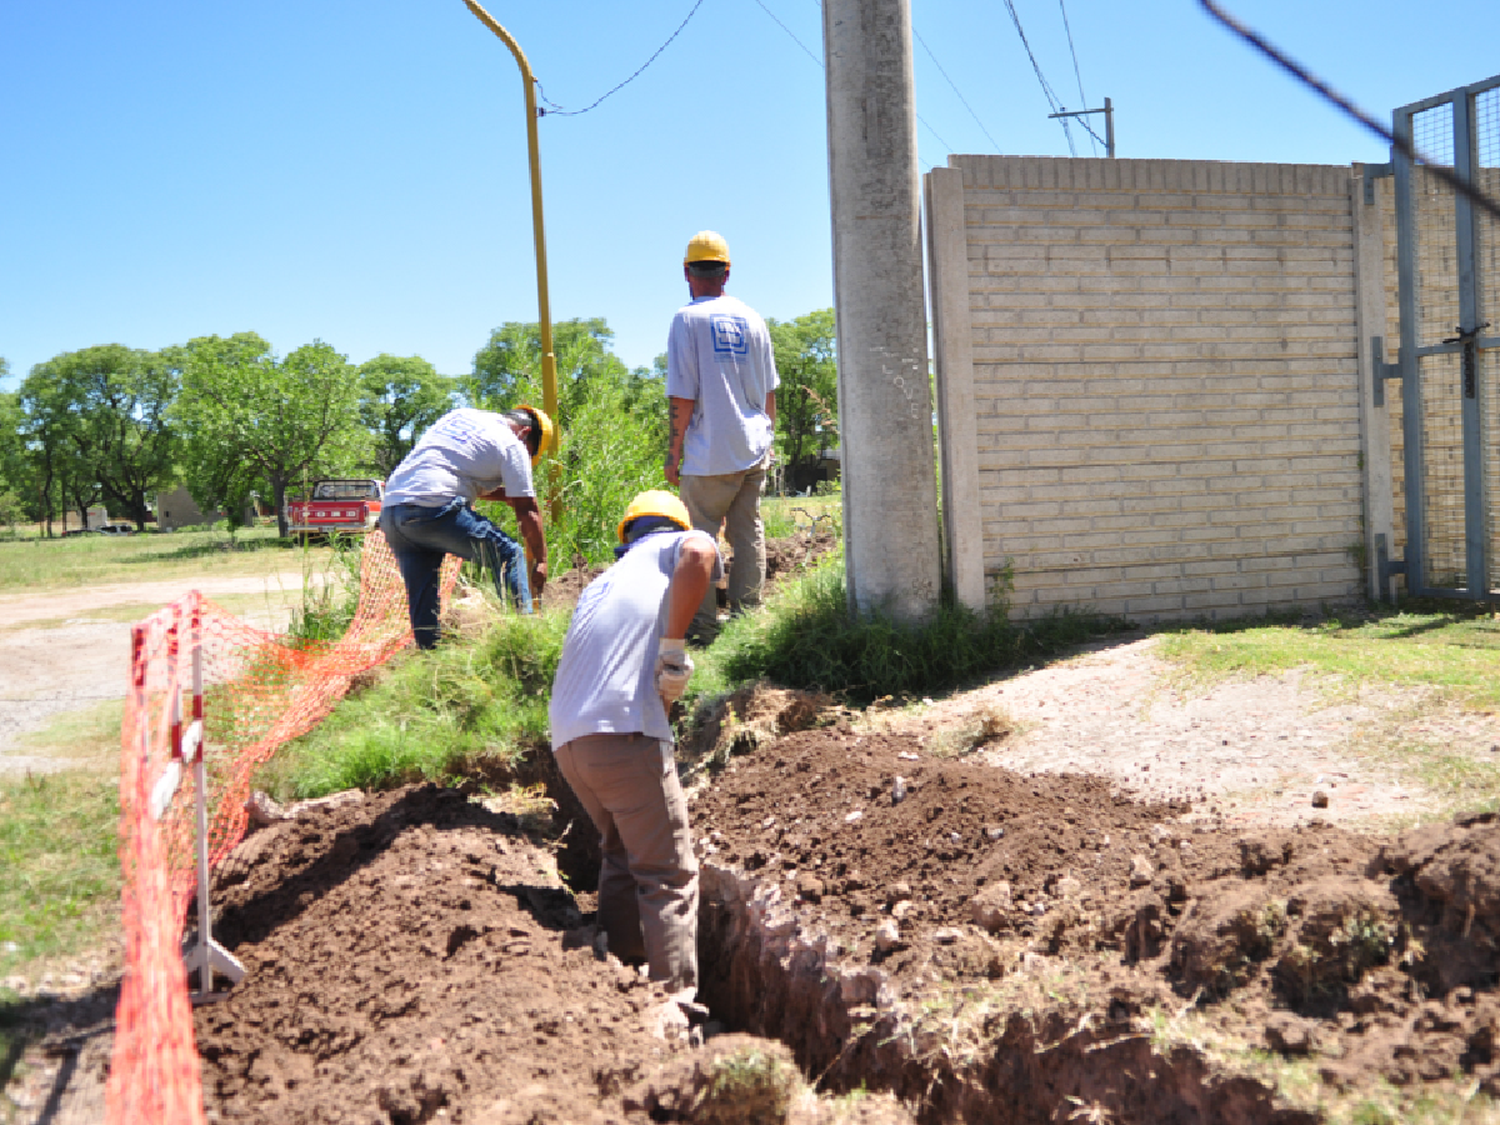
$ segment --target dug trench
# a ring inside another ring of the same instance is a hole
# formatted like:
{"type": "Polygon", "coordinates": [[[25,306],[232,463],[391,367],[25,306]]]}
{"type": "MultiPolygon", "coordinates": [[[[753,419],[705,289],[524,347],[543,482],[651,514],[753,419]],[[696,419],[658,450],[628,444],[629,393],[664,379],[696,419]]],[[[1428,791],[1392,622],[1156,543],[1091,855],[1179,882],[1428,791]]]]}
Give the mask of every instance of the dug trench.
{"type": "Polygon", "coordinates": [[[553,823],[492,808],[472,793],[426,786],[323,806],[253,834],[216,876],[217,935],[250,970],[228,999],[195,1012],[209,1117],[218,1121],[576,1123],[671,1121],[1314,1123],[1366,1097],[1450,1099],[1485,1121],[1500,1093],[1500,822],[1482,816],[1380,839],[1321,824],[1247,832],[1202,807],[1135,801],[1098,778],[1015,774],[967,759],[933,756],[913,737],[858,730],[809,699],[765,690],[738,698],[739,714],[715,725],[692,790],[691,818],[702,869],[700,953],[708,1025],[690,1029],[658,990],[608,954],[591,921],[595,856],[566,788],[553,777],[553,823]],[[791,1059],[821,1096],[770,1104],[723,1083],[728,1051],[759,1060],[791,1059]]]}

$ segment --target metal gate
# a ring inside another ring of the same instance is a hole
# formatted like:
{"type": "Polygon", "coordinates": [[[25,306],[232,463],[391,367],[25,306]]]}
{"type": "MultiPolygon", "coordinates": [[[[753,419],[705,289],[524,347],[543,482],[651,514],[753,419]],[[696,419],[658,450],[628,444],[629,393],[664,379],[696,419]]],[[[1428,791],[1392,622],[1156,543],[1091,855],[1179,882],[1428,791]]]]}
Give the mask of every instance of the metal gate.
{"type": "Polygon", "coordinates": [[[1428,162],[1419,165],[1396,149],[1391,153],[1395,184],[1400,359],[1383,374],[1401,379],[1405,528],[1403,561],[1382,564],[1382,586],[1388,586],[1388,574],[1404,573],[1408,593],[1483,599],[1500,597],[1500,339],[1500,221],[1433,172],[1426,163],[1444,166],[1492,200],[1500,198],[1500,77],[1496,77],[1403,107],[1394,112],[1394,133],[1428,162]]]}

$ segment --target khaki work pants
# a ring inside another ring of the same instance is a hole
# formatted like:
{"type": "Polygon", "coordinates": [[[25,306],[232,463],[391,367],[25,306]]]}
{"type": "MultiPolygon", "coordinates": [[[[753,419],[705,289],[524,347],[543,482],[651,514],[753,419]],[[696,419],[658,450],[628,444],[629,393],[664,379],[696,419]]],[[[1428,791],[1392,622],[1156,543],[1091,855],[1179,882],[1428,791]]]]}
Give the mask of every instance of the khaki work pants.
{"type": "Polygon", "coordinates": [[[645,957],[651,980],[664,982],[671,992],[697,987],[698,864],[693,852],[686,800],[678,780],[672,744],[638,734],[592,734],[556,748],[558,766],[601,834],[602,861],[599,884],[598,918],[608,937],[608,949],[623,959],[645,957]]]}
{"type": "MultiPolygon", "coordinates": [[[[721,523],[733,555],[728,580],[728,596],[731,612],[760,604],[766,565],[764,528],[760,513],[760,505],[770,456],[744,472],[719,475],[681,475],[678,489],[695,529],[707,532],[717,540],[721,523]]],[[[705,643],[713,639],[718,630],[716,592],[712,584],[693,619],[692,630],[705,643]]]]}

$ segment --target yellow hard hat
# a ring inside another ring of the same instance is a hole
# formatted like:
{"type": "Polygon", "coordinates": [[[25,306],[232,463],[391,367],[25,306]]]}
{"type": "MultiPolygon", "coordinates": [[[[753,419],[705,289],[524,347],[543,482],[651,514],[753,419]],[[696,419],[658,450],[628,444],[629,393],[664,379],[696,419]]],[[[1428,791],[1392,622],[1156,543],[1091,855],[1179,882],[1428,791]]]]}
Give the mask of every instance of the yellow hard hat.
{"type": "Polygon", "coordinates": [[[672,493],[664,490],[648,490],[637,494],[631,502],[618,526],[617,535],[623,545],[626,541],[626,529],[631,521],[644,516],[659,516],[675,521],[684,531],[692,529],[690,516],[683,502],[672,493]]]}
{"type": "Polygon", "coordinates": [[[541,432],[541,437],[538,443],[536,452],[531,456],[532,466],[536,465],[543,454],[555,451],[557,442],[555,426],[551,419],[543,410],[527,404],[522,404],[515,408],[527,412],[535,418],[541,432]]]}
{"type": "Polygon", "coordinates": [[[684,259],[684,265],[702,261],[723,262],[726,267],[730,265],[730,255],[726,240],[717,231],[705,230],[694,235],[687,247],[684,259]]]}

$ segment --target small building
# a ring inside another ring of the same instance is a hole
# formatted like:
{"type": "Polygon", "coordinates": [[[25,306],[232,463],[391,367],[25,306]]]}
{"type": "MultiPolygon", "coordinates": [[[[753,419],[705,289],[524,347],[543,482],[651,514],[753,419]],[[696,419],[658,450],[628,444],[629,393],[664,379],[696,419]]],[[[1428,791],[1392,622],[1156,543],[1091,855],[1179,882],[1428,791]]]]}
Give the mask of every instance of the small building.
{"type": "MultiPolygon", "coordinates": [[[[216,509],[206,513],[200,509],[185,486],[180,486],[173,491],[157,493],[156,502],[156,517],[158,529],[165,532],[188,527],[208,526],[227,518],[224,510],[216,509]]],[[[243,525],[250,526],[258,514],[256,506],[248,507],[240,520],[243,525]]]]}

